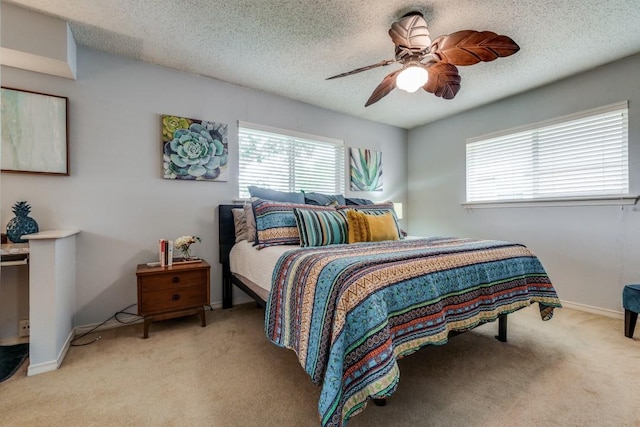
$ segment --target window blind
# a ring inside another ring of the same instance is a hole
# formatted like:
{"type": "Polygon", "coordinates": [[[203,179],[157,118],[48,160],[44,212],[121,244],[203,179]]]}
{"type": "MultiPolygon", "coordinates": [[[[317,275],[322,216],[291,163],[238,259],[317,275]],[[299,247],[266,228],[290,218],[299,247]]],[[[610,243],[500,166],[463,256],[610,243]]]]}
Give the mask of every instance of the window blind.
{"type": "Polygon", "coordinates": [[[629,194],[628,148],[628,112],[627,101],[609,106],[498,134],[468,140],[466,147],[466,202],[478,202],[520,200],[535,200],[555,198],[573,198],[624,195],[629,194]]]}
{"type": "Polygon", "coordinates": [[[239,198],[249,198],[248,185],[255,185],[276,190],[290,192],[304,191],[321,192],[327,194],[343,194],[345,186],[344,145],[343,141],[240,122],[239,131],[239,198]]]}

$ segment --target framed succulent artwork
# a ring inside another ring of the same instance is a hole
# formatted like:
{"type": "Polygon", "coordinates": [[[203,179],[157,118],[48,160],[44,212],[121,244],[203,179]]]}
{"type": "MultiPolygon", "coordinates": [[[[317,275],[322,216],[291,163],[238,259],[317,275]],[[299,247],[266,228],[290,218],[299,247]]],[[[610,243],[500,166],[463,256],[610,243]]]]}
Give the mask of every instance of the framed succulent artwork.
{"type": "Polygon", "coordinates": [[[350,148],[350,189],[353,191],[382,191],[382,152],[366,149],[354,148],[350,148]]]}
{"type": "Polygon", "coordinates": [[[227,125],[212,121],[207,121],[169,115],[162,115],[162,142],[163,164],[163,178],[177,180],[206,181],[228,181],[228,154],[227,125]]]}

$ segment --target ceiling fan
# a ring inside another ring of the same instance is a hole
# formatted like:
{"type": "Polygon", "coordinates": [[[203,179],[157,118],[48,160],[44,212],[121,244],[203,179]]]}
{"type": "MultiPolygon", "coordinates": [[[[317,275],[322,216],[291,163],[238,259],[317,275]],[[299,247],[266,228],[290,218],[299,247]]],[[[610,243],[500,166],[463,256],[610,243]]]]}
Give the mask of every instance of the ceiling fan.
{"type": "Polygon", "coordinates": [[[426,22],[421,12],[409,12],[391,26],[389,34],[395,45],[395,59],[387,60],[327,78],[328,80],[347,76],[371,69],[395,63],[402,63],[402,68],[387,75],[373,92],[364,107],[366,107],[378,101],[397,87],[408,92],[415,92],[421,87],[426,91],[445,99],[452,99],[459,92],[461,79],[456,66],[462,66],[491,61],[499,57],[507,57],[517,52],[520,48],[510,37],[489,31],[462,30],[448,35],[441,36],[431,41],[426,22]]]}

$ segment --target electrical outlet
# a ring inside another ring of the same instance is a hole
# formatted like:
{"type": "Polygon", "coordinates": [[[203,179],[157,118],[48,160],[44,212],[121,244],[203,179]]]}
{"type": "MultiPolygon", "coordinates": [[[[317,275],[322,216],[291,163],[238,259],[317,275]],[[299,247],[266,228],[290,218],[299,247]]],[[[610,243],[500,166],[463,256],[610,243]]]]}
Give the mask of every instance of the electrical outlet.
{"type": "Polygon", "coordinates": [[[30,334],[30,328],[29,319],[24,319],[19,321],[19,332],[18,336],[21,337],[28,337],[30,334]]]}

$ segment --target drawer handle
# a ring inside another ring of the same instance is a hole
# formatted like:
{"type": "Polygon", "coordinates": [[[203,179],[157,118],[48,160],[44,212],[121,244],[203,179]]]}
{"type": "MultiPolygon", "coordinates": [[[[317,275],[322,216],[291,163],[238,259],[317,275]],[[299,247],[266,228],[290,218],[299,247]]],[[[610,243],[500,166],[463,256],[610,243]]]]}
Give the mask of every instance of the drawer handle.
{"type": "Polygon", "coordinates": [[[180,277],[176,276],[172,278],[172,283],[178,283],[180,281],[180,277]]]}
{"type": "Polygon", "coordinates": [[[179,294],[175,294],[172,296],[172,300],[175,301],[176,301],[180,299],[180,295],[179,294]]]}

